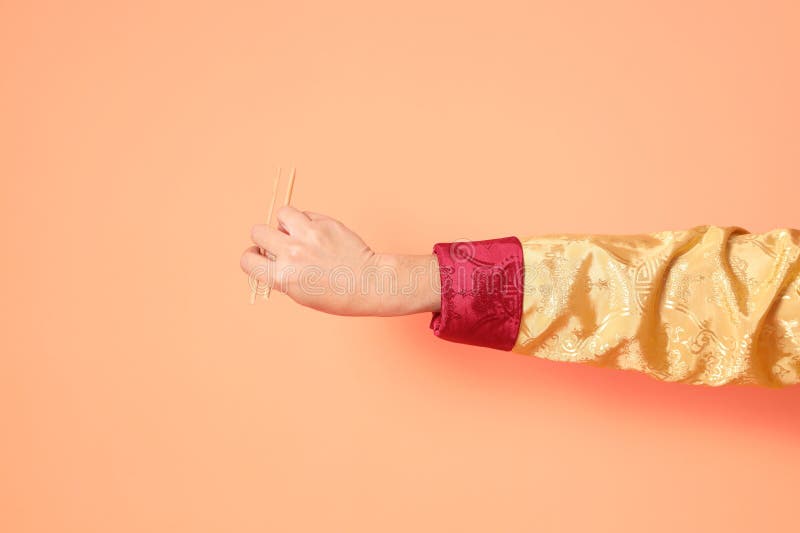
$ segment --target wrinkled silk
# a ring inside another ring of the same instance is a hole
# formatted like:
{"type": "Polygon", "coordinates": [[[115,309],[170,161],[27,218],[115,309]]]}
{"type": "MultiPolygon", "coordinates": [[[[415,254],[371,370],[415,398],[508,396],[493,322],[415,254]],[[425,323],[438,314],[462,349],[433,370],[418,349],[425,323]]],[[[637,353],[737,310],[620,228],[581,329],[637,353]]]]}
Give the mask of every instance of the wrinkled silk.
{"type": "Polygon", "coordinates": [[[582,362],[599,366],[639,371],[659,380],[716,386],[732,383],[746,383],[777,387],[800,383],[800,230],[782,228],[754,235],[742,227],[705,225],[685,230],[633,235],[552,234],[521,239],[524,258],[524,286],[522,319],[513,351],[557,361],[582,362]]]}
{"type": "Polygon", "coordinates": [[[443,243],[437,243],[433,249],[438,261],[441,285],[441,311],[433,313],[430,326],[438,337],[455,342],[483,346],[507,351],[512,349],[517,338],[522,310],[522,297],[524,284],[522,277],[524,270],[522,248],[516,236],[490,240],[443,243]]]}

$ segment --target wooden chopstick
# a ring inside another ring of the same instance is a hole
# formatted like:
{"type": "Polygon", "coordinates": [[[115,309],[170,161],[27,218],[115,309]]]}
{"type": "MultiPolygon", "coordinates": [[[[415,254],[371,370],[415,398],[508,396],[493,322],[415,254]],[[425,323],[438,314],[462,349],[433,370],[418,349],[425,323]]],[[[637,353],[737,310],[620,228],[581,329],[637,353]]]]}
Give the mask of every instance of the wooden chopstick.
{"type": "MultiPolygon", "coordinates": [[[[276,200],[279,183],[281,169],[279,167],[278,173],[275,179],[273,188],[273,192],[268,214],[267,223],[269,225],[271,224],[276,200]]],[[[271,289],[268,283],[263,298],[264,300],[268,300],[270,295],[271,289]]],[[[266,253],[262,248],[262,254],[266,253]]]]}
{"type": "MultiPolygon", "coordinates": [[[[284,206],[290,205],[292,195],[296,172],[296,168],[292,168],[292,169],[287,187],[286,194],[285,192],[284,206]]],[[[265,300],[269,298],[271,291],[271,286],[268,286],[264,298],[265,300]]],[[[273,195],[273,199],[272,204],[274,207],[275,195],[273,195]]],[[[272,207],[270,208],[270,215],[272,211],[272,207]]]]}
{"type": "MultiPolygon", "coordinates": [[[[268,213],[267,221],[267,225],[271,224],[280,179],[281,169],[279,166],[274,182],[271,201],[268,213]]],[[[251,305],[255,303],[256,295],[259,289],[259,283],[257,279],[255,287],[251,287],[250,300],[251,305]]],[[[269,286],[268,286],[263,296],[265,300],[269,298],[269,286]]],[[[266,252],[263,248],[259,247],[260,253],[265,254],[266,252]]]]}
{"type": "Polygon", "coordinates": [[[295,178],[296,173],[296,169],[292,168],[287,189],[285,196],[284,206],[290,205],[293,189],[295,178]]]}

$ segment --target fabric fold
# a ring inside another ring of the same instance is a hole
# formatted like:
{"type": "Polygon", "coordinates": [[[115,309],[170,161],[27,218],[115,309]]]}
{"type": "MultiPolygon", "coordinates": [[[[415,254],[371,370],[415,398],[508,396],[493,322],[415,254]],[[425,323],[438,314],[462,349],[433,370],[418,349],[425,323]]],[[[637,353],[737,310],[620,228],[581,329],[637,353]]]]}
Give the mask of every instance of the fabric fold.
{"type": "Polygon", "coordinates": [[[510,351],[516,343],[522,311],[524,283],[524,264],[521,243],[515,236],[481,241],[460,241],[448,243],[437,243],[432,250],[439,261],[441,285],[441,311],[433,314],[430,326],[438,337],[454,342],[510,351]]]}

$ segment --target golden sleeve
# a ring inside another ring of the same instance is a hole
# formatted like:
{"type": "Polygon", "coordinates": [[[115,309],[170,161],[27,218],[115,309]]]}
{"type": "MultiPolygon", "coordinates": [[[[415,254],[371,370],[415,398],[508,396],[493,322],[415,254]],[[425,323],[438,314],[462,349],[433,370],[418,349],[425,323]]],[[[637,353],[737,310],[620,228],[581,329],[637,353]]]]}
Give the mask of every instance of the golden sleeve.
{"type": "Polygon", "coordinates": [[[780,387],[800,383],[800,230],[780,229],[754,234],[740,227],[706,225],[684,230],[632,235],[545,235],[520,239],[523,261],[521,317],[512,351],[557,361],[576,362],[641,372],[659,380],[713,386],[729,384],[755,384],[770,387],[780,387]]]}

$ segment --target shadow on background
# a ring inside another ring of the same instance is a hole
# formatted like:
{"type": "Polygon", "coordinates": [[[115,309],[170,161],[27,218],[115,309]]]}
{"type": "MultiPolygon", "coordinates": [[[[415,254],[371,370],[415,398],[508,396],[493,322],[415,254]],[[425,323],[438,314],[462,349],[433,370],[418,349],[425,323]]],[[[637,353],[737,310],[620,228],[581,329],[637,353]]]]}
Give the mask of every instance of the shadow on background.
{"type": "Polygon", "coordinates": [[[407,322],[398,328],[386,324],[384,333],[409,346],[408,356],[423,365],[433,365],[455,379],[463,379],[478,386],[493,387],[511,387],[534,405],[542,404],[546,396],[555,396],[561,404],[574,398],[577,407],[581,401],[590,401],[602,411],[652,421],[662,420],[666,424],[679,420],[686,420],[712,428],[732,428],[771,434],[800,442],[800,385],[777,389],[746,385],[730,385],[715,387],[663,382],[638,372],[596,367],[587,364],[555,362],[535,357],[451,343],[435,338],[430,330],[421,333],[417,324],[407,322]],[[427,334],[429,339],[420,338],[427,334]]]}

